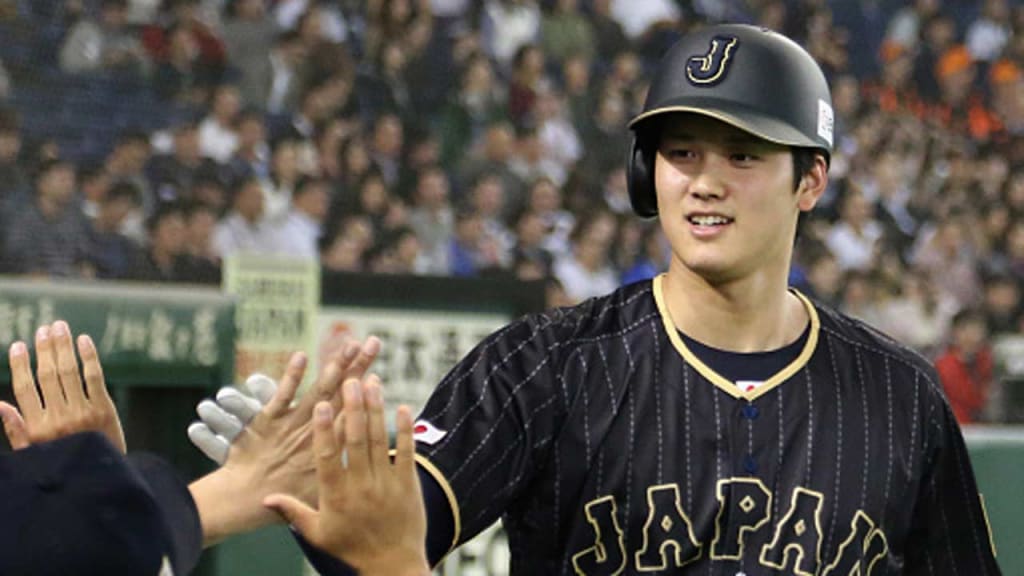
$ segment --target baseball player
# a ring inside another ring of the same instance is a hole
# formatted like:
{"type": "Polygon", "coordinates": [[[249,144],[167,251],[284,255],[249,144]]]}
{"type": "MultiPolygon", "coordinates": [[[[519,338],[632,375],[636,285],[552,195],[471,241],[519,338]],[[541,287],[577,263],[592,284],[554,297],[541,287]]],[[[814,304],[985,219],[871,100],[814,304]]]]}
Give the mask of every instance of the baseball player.
{"type": "MultiPolygon", "coordinates": [[[[674,253],[667,273],[573,307],[527,316],[485,339],[441,381],[415,423],[417,459],[428,521],[427,556],[432,564],[500,518],[508,532],[512,575],[608,575],[649,573],[745,576],[768,574],[823,575],[999,574],[986,517],[963,440],[932,366],[925,359],[864,324],[814,302],[786,285],[799,214],[811,210],[824,192],[833,141],[833,115],[829,88],[820,67],[797,43],[769,30],[739,25],[706,27],[683,38],[667,53],[653,77],[643,111],[630,124],[632,144],[627,166],[631,204],[640,217],[658,217],[674,253]]],[[[308,554],[323,574],[342,573],[343,568],[310,548],[308,554]]],[[[364,552],[352,543],[329,552],[358,557],[364,552]]],[[[278,506],[288,519],[296,510],[278,506]]]]}

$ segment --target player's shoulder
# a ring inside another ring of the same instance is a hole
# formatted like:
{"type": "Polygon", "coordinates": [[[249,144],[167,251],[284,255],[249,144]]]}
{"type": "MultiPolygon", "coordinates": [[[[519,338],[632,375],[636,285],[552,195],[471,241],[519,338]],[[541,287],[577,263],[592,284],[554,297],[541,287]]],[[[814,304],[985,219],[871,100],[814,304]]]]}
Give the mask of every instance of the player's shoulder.
{"type": "Polygon", "coordinates": [[[814,305],[819,317],[821,333],[838,346],[856,349],[870,361],[887,362],[896,369],[901,368],[912,371],[929,380],[935,380],[934,367],[931,361],[912,348],[894,339],[880,330],[861,320],[850,316],[812,299],[814,305]]]}
{"type": "Polygon", "coordinates": [[[592,298],[573,306],[555,308],[527,315],[519,321],[528,326],[546,326],[557,332],[565,339],[594,339],[624,333],[637,328],[658,315],[657,306],[653,296],[652,281],[647,280],[623,286],[606,295],[592,298]]]}

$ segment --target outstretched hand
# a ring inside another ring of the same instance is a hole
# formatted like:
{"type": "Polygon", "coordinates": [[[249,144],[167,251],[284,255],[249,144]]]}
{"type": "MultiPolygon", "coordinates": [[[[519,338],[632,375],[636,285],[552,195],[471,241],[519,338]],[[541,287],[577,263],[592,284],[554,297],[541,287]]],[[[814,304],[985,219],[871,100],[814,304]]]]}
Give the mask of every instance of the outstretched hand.
{"type": "Polygon", "coordinates": [[[193,483],[190,487],[199,509],[204,532],[204,544],[210,545],[227,536],[256,528],[279,521],[278,516],[261,504],[268,494],[280,492],[292,494],[309,503],[316,502],[315,466],[312,450],[312,432],[311,421],[314,405],[321,400],[341,404],[338,389],[346,376],[353,373],[362,373],[373,360],[379,347],[379,340],[372,338],[361,346],[357,343],[342,348],[326,362],[312,389],[296,402],[293,401],[306,369],[306,356],[300,352],[293,355],[273,397],[237,436],[231,444],[223,467],[193,483]]]}
{"type": "Polygon", "coordinates": [[[343,384],[344,409],[336,419],[330,402],[317,403],[313,423],[313,448],[319,494],[318,510],[292,495],[275,493],[264,500],[265,505],[277,511],[312,544],[340,558],[365,576],[429,574],[424,543],[426,535],[426,516],[415,465],[412,416],[408,407],[399,407],[397,414],[397,442],[394,463],[389,459],[387,433],[379,378],[372,375],[362,380],[348,379],[343,384]]]}
{"type": "Polygon", "coordinates": [[[18,407],[0,401],[0,411],[6,436],[13,449],[21,449],[35,443],[53,440],[79,432],[96,431],[103,433],[122,454],[127,450],[124,435],[114,404],[107,391],[102,369],[94,343],[88,335],[80,335],[76,341],[84,376],[84,384],[79,372],[79,362],[76,357],[70,329],[65,321],[57,321],[52,324],[39,327],[34,338],[37,359],[36,380],[32,375],[29,351],[23,341],[14,342],[9,349],[9,361],[12,374],[12,386],[18,407]]]}

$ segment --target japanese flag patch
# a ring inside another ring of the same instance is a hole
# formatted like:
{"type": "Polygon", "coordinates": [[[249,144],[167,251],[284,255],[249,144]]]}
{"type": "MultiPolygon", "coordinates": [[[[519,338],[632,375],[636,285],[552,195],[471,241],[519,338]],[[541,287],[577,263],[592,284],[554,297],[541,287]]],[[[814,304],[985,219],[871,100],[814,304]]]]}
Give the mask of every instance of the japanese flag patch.
{"type": "Polygon", "coordinates": [[[421,442],[430,445],[434,445],[445,437],[447,432],[438,428],[426,420],[419,420],[414,423],[413,430],[414,434],[413,437],[416,442],[421,442]]]}

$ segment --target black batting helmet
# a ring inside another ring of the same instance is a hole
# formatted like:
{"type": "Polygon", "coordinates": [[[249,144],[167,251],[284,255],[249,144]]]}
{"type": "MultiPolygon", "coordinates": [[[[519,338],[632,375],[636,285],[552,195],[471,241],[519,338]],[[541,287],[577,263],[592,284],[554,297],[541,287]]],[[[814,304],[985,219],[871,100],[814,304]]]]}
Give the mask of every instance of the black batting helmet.
{"type": "Polygon", "coordinates": [[[652,78],[643,111],[630,122],[632,138],[627,165],[628,188],[634,212],[643,217],[652,217],[658,214],[653,170],[658,133],[651,129],[653,119],[665,113],[686,112],[709,116],[734,126],[765,140],[784,145],[817,149],[829,160],[833,144],[833,112],[830,91],[822,70],[805,50],[789,38],[764,28],[731,24],[706,27],[687,35],[669,49],[652,78]]]}

